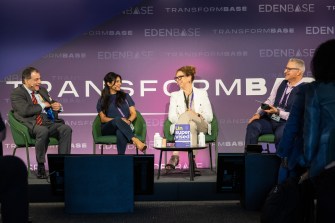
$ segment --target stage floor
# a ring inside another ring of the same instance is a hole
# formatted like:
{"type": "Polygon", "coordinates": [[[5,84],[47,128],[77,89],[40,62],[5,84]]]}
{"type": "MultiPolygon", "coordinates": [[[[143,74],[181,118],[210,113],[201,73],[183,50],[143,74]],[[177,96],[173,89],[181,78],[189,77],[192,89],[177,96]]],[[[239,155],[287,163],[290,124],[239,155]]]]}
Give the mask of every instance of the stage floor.
{"type": "MultiPolygon", "coordinates": [[[[157,179],[157,169],[154,173],[154,189],[153,194],[135,195],[135,201],[182,201],[211,200],[239,200],[241,195],[234,193],[227,193],[217,192],[216,183],[217,175],[216,177],[216,172],[209,169],[198,169],[194,178],[194,181],[190,181],[189,173],[188,170],[173,170],[166,173],[165,169],[161,171],[161,175],[159,179],[157,179]],[[199,171],[201,175],[196,174],[199,171]]],[[[49,179],[37,179],[36,175],[33,173],[28,177],[29,189],[29,194],[30,202],[64,202],[64,195],[56,195],[52,193],[51,186],[49,179]]]]}
{"type": "MultiPolygon", "coordinates": [[[[194,182],[190,181],[189,171],[188,169],[182,170],[178,169],[166,171],[163,169],[162,171],[161,169],[161,174],[159,179],[157,179],[158,171],[159,170],[154,170],[154,183],[173,183],[171,182],[178,183],[183,183],[210,182],[216,182],[216,172],[209,169],[197,169],[196,174],[195,178],[194,176],[194,182]],[[201,175],[197,174],[200,173],[201,175]]],[[[45,184],[49,185],[51,180],[47,179],[38,179],[36,176],[36,172],[32,171],[28,178],[28,184],[31,185],[40,184],[45,185],[45,184]]]]}

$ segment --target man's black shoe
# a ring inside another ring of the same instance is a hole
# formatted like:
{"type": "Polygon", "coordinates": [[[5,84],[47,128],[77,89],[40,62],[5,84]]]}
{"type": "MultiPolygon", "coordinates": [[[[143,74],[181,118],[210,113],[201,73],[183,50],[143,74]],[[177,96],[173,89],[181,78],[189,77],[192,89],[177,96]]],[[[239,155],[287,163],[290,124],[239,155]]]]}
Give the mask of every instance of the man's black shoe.
{"type": "Polygon", "coordinates": [[[44,164],[43,165],[39,164],[38,163],[37,178],[41,179],[45,179],[47,178],[44,164]]]}

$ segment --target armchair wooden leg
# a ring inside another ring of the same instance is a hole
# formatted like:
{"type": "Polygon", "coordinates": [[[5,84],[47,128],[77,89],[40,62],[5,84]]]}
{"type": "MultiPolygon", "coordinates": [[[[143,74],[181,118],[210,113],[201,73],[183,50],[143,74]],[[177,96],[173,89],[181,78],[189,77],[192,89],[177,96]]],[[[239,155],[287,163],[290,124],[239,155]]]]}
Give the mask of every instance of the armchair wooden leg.
{"type": "Polygon", "coordinates": [[[15,147],[13,151],[13,156],[15,156],[16,152],[16,151],[18,147],[15,147]]]}
{"type": "Polygon", "coordinates": [[[217,139],[214,143],[215,149],[215,172],[217,172],[217,168],[218,154],[218,144],[217,139]]]}
{"type": "MultiPolygon", "coordinates": [[[[28,178],[31,174],[30,165],[29,148],[28,145],[26,148],[27,165],[28,178]]],[[[13,156],[15,156],[16,152],[16,151],[19,147],[16,146],[13,151],[13,156]]]]}
{"type": "Polygon", "coordinates": [[[209,149],[210,163],[210,167],[211,171],[213,171],[212,158],[212,143],[211,142],[207,145],[209,145],[209,149]]]}
{"type": "Polygon", "coordinates": [[[29,147],[26,147],[26,150],[27,162],[28,176],[29,176],[31,172],[30,169],[30,160],[29,151],[29,147]]]}
{"type": "Polygon", "coordinates": [[[266,149],[262,151],[267,151],[265,152],[270,153],[270,147],[269,143],[266,143],[266,149]]]}

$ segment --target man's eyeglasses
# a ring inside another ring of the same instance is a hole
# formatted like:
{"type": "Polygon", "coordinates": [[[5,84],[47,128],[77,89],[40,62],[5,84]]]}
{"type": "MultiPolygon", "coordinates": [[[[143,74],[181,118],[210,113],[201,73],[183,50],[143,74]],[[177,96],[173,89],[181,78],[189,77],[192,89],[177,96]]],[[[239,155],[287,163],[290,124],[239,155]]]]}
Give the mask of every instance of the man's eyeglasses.
{"type": "Polygon", "coordinates": [[[185,78],[185,75],[182,75],[174,77],[175,82],[176,81],[180,81],[184,76],[185,78]]]}
{"type": "Polygon", "coordinates": [[[285,67],[285,70],[291,71],[292,70],[301,70],[298,68],[293,68],[285,67]]]}

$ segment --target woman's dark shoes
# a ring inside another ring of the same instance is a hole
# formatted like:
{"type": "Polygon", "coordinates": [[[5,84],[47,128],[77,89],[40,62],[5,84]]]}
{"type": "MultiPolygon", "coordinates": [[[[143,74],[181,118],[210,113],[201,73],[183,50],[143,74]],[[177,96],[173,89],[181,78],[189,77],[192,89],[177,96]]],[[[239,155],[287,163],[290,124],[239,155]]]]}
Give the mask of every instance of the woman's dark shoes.
{"type": "Polygon", "coordinates": [[[172,155],[170,159],[168,164],[166,164],[165,169],[169,170],[174,169],[175,169],[175,168],[179,163],[179,155],[172,155]]]}
{"type": "Polygon", "coordinates": [[[37,174],[37,178],[41,179],[45,179],[47,178],[44,164],[38,164],[37,174]]]}

